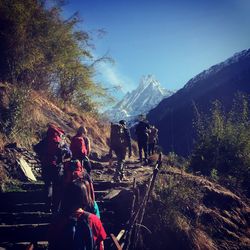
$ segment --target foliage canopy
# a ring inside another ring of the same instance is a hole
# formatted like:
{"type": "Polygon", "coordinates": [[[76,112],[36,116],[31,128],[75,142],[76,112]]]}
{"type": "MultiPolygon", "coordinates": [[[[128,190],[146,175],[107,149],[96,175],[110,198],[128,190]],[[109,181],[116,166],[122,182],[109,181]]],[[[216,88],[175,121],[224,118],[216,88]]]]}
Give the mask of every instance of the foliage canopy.
{"type": "Polygon", "coordinates": [[[202,174],[218,178],[230,186],[233,186],[242,188],[249,193],[250,161],[250,134],[249,111],[248,97],[238,93],[234,99],[232,107],[230,111],[226,112],[219,101],[213,101],[210,115],[202,115],[197,112],[197,119],[196,123],[197,131],[197,138],[191,159],[190,168],[195,171],[200,171],[202,174]]]}
{"type": "Polygon", "coordinates": [[[78,105],[88,110],[92,110],[95,106],[92,96],[105,97],[106,93],[104,88],[97,84],[92,79],[95,68],[86,62],[93,59],[91,52],[91,38],[87,32],[77,29],[80,19],[77,12],[65,21],[61,16],[62,11],[61,4],[59,4],[48,7],[47,1],[31,0],[0,0],[0,81],[5,81],[13,83],[19,86],[27,85],[32,88],[38,90],[47,90],[55,96],[60,98],[65,102],[70,102],[78,105]]]}

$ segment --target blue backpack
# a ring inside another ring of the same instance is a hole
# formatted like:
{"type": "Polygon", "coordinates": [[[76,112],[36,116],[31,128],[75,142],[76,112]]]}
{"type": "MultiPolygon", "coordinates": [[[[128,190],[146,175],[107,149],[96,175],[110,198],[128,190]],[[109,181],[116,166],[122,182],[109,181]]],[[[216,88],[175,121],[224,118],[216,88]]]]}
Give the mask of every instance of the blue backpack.
{"type": "Polygon", "coordinates": [[[88,220],[90,213],[84,211],[84,213],[79,217],[81,218],[76,218],[75,216],[69,217],[68,221],[65,226],[62,234],[60,238],[60,242],[56,242],[50,249],[61,250],[96,250],[95,246],[92,231],[89,225],[88,220]]]}

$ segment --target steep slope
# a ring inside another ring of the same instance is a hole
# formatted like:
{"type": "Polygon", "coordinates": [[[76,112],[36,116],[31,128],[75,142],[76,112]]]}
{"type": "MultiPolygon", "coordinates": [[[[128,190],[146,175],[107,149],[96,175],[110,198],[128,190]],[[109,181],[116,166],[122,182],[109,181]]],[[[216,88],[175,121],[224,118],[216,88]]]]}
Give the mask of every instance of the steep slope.
{"type": "Polygon", "coordinates": [[[150,110],[156,106],[163,98],[170,96],[173,93],[161,87],[160,83],[151,75],[148,75],[143,77],[139,85],[136,89],[131,92],[128,92],[121,101],[117,104],[110,110],[109,109],[106,113],[111,120],[116,121],[123,119],[132,120],[136,118],[139,114],[146,114],[150,110]]]}
{"type": "Polygon", "coordinates": [[[152,231],[152,235],[145,234],[145,242],[151,246],[153,250],[168,249],[174,250],[183,249],[189,250],[194,249],[220,250],[233,249],[249,249],[250,244],[249,223],[250,208],[249,207],[249,201],[243,201],[241,197],[219,185],[204,178],[183,172],[185,171],[179,171],[175,168],[167,167],[163,166],[162,170],[159,174],[158,180],[155,189],[155,193],[152,202],[148,208],[144,225],[152,231]]]}
{"type": "MultiPolygon", "coordinates": [[[[202,177],[195,176],[170,166],[169,158],[163,157],[163,166],[158,175],[154,191],[155,195],[148,205],[142,225],[149,229],[153,232],[149,235],[147,230],[141,230],[142,234],[147,233],[144,239],[148,249],[216,249],[249,249],[249,201],[244,201],[241,197],[218,185],[202,177]],[[170,217],[170,221],[158,223],[163,212],[170,217]],[[159,245],[160,240],[164,240],[163,245],[159,245]],[[160,192],[164,193],[159,200],[160,192]]],[[[33,195],[25,190],[7,194],[1,193],[2,202],[0,221],[1,239],[2,243],[17,241],[45,240],[50,214],[43,213],[40,197],[34,189],[34,185],[31,184],[33,195]],[[16,198],[10,199],[14,196],[20,198],[20,204],[16,198]]],[[[97,198],[102,212],[102,218],[107,232],[119,233],[120,229],[124,229],[125,221],[121,221],[121,216],[117,212],[123,211],[130,212],[131,205],[126,199],[110,205],[109,200],[105,201],[103,195],[108,199],[106,194],[111,193],[110,186],[117,192],[117,185],[124,187],[132,186],[135,180],[140,190],[136,191],[138,207],[148,186],[149,181],[154,171],[152,165],[142,166],[133,158],[126,162],[125,173],[127,180],[119,184],[111,182],[116,168],[115,164],[111,165],[107,160],[93,161],[93,170],[92,175],[97,198]],[[99,184],[110,187],[101,190],[99,184]],[[118,231],[114,231],[113,226],[117,227],[118,231]],[[103,211],[107,208],[112,210],[103,211]]],[[[72,135],[77,127],[82,124],[86,126],[93,144],[93,150],[103,156],[107,153],[107,146],[108,128],[106,124],[101,122],[96,118],[88,114],[80,113],[72,107],[62,108],[36,92],[31,92],[30,99],[32,105],[28,110],[26,123],[31,118],[33,129],[30,134],[36,139],[36,133],[44,130],[47,122],[54,122],[61,126],[68,134],[72,135]]],[[[16,166],[16,160],[12,152],[18,150],[12,148],[0,153],[0,165],[16,166]]],[[[150,158],[153,162],[156,155],[150,158]]],[[[18,249],[14,247],[6,249],[18,249]]]]}
{"type": "MultiPolygon", "coordinates": [[[[27,102],[23,110],[24,116],[18,121],[20,124],[20,132],[10,142],[10,139],[2,138],[2,144],[15,141],[22,146],[29,146],[37,142],[42,133],[46,131],[47,124],[51,122],[55,123],[61,127],[69,136],[73,136],[77,128],[82,125],[86,126],[91,142],[93,150],[98,153],[102,153],[104,151],[108,152],[107,145],[107,139],[109,136],[109,129],[108,124],[101,120],[96,116],[90,113],[84,113],[70,105],[63,105],[52,101],[45,95],[41,93],[33,91],[30,91],[27,102]]],[[[10,112],[9,108],[13,92],[13,86],[5,84],[0,84],[0,110],[3,111],[10,112]]],[[[0,134],[0,137],[5,135],[0,134]]]]}
{"type": "Polygon", "coordinates": [[[217,99],[221,101],[226,107],[229,107],[236,92],[239,91],[247,93],[250,93],[250,49],[248,49],[236,54],[227,60],[204,71],[192,79],[180,90],[170,97],[163,100],[156,108],[149,112],[148,117],[149,121],[155,124],[159,129],[160,144],[164,147],[165,152],[174,151],[179,154],[186,155],[190,153],[192,148],[194,136],[195,134],[193,126],[194,112],[194,103],[198,109],[206,112],[209,110],[211,101],[217,99]]]}

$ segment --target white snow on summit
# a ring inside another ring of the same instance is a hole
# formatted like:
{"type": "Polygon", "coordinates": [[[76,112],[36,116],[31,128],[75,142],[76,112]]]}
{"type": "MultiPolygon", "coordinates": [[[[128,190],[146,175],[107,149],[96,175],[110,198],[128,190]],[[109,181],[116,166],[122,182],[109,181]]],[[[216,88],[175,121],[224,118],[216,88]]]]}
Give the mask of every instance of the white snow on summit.
{"type": "Polygon", "coordinates": [[[131,120],[135,119],[138,115],[142,114],[146,114],[152,109],[159,104],[162,99],[168,97],[174,93],[161,87],[160,83],[151,75],[147,75],[142,78],[139,85],[136,89],[131,92],[128,92],[121,101],[112,108],[112,109],[105,112],[112,121],[116,122],[122,119],[131,120]]]}

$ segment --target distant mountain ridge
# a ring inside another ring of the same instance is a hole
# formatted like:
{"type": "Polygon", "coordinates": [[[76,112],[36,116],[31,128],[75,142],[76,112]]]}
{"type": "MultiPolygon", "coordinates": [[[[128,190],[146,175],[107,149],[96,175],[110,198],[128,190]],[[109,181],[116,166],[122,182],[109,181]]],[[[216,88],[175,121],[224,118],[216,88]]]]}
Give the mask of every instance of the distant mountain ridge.
{"type": "Polygon", "coordinates": [[[234,54],[233,56],[222,62],[213,66],[197,75],[193,78],[188,81],[184,88],[188,88],[192,87],[195,83],[213,75],[214,75],[224,68],[240,61],[245,58],[249,58],[250,54],[250,49],[246,50],[244,50],[240,52],[234,54]]]}
{"type": "Polygon", "coordinates": [[[142,114],[146,114],[159,103],[162,99],[167,97],[173,94],[173,92],[167,90],[161,87],[160,83],[151,75],[147,75],[142,78],[139,85],[136,89],[132,91],[127,93],[122,100],[118,103],[111,109],[105,112],[111,120],[116,122],[122,119],[131,120],[135,119],[138,115],[142,114]]]}
{"type": "Polygon", "coordinates": [[[230,106],[235,95],[238,91],[250,94],[250,49],[238,53],[221,63],[217,64],[202,72],[187,82],[185,86],[174,94],[160,102],[159,105],[149,112],[148,117],[149,121],[154,124],[159,128],[159,133],[160,143],[165,152],[173,151],[182,155],[187,155],[191,153],[192,148],[195,135],[195,131],[193,127],[194,113],[194,104],[200,110],[204,112],[208,112],[212,101],[216,99],[220,100],[227,110],[230,106]]]}

